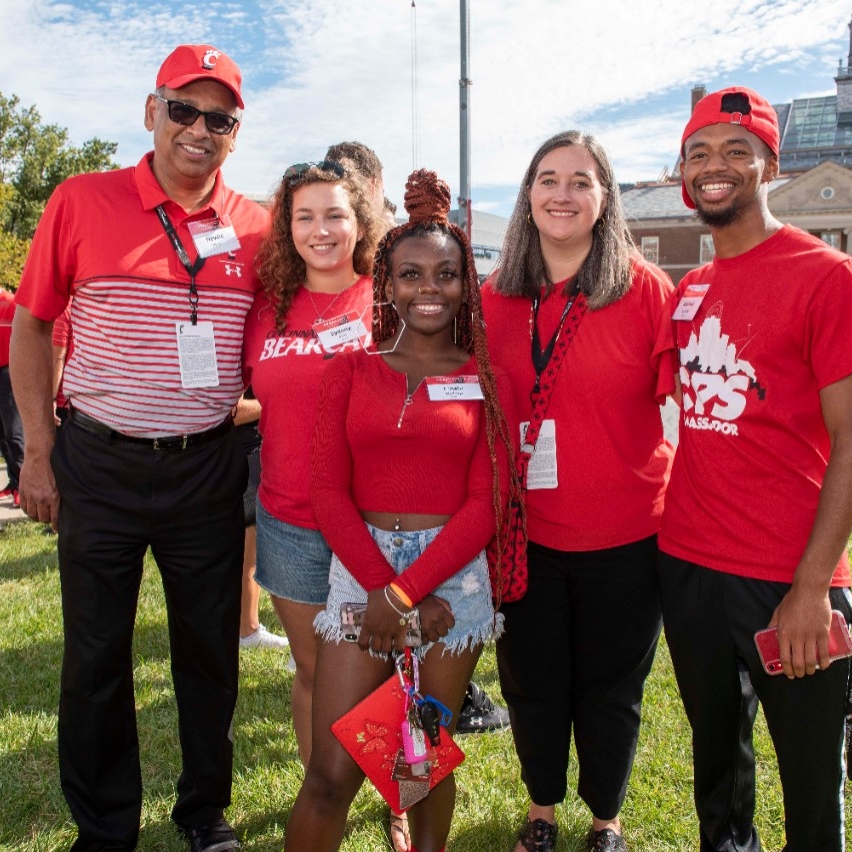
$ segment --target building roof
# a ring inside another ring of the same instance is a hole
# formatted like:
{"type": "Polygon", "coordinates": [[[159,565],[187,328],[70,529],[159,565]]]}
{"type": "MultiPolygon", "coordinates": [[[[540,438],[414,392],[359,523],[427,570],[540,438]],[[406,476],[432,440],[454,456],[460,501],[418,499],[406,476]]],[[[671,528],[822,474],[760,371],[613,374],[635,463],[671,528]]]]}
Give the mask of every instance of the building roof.
{"type": "Polygon", "coordinates": [[[800,171],[811,168],[826,160],[852,166],[852,123],[847,123],[846,116],[839,111],[837,94],[823,97],[799,98],[784,104],[774,105],[778,118],[781,132],[780,165],[782,171],[800,171]]]}

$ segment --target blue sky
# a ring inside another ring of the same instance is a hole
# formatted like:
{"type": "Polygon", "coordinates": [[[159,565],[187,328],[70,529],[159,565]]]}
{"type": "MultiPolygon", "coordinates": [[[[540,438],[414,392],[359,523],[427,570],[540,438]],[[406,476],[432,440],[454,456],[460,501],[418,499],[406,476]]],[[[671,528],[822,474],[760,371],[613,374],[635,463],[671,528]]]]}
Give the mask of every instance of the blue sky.
{"type": "MultiPolygon", "coordinates": [[[[356,138],[373,147],[384,162],[387,195],[401,206],[405,177],[415,167],[435,168],[458,196],[459,9],[459,0],[400,0],[264,0],[167,3],[160,0],[4,0],[0,9],[0,92],[37,107],[44,121],[67,127],[76,145],[95,135],[119,143],[117,158],[122,165],[134,165],[151,144],[143,125],[143,105],[162,59],[179,42],[206,42],[225,50],[243,68],[246,111],[236,150],[225,166],[227,181],[240,192],[268,195],[288,164],[321,158],[329,143],[356,138]],[[412,113],[412,23],[416,23],[416,134],[412,113]]],[[[688,117],[691,87],[700,82],[712,90],[735,84],[751,86],[776,103],[807,95],[833,94],[837,65],[849,52],[850,1],[719,0],[706,4],[688,4],[680,0],[573,0],[470,0],[472,193],[474,208],[506,215],[512,208],[522,173],[538,144],[553,133],[574,127],[597,134],[611,154],[619,181],[652,180],[675,162],[680,133],[688,117]]]]}

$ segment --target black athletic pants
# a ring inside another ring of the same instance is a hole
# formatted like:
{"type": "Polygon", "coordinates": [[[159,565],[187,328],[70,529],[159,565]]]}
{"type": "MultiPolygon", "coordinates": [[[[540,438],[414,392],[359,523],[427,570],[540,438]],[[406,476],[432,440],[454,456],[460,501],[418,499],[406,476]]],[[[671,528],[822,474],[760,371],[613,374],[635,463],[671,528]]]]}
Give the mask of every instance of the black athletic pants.
{"type": "Polygon", "coordinates": [[[150,545],[161,574],[167,608],[173,682],[178,709],[182,765],[172,817],[183,827],[198,827],[216,819],[230,802],[233,742],[231,726],[238,685],[238,640],[244,531],[242,497],[247,478],[245,455],[233,430],[206,443],[179,451],[159,450],[92,434],[71,422],[58,432],[52,463],[61,497],[59,520],[59,553],[64,629],[64,645],[58,735],[61,785],[79,830],[73,850],[133,850],[138,836],[142,796],[134,696],[131,645],[144,557],[150,545]]]}
{"type": "MultiPolygon", "coordinates": [[[[790,587],[786,584],[749,579],[719,572],[660,553],[659,572],[666,636],[683,702],[693,733],[694,795],[700,826],[700,852],[758,852],[761,847],[753,821],[755,806],[755,759],[751,735],[759,701],[762,707],[777,755],[784,800],[787,852],[839,852],[843,847],[843,753],[849,659],[834,662],[828,669],[796,680],[764,674],[753,640],[754,632],[766,627],[777,605],[790,587]]],[[[852,600],[847,589],[831,589],[831,604],[850,620],[852,600]]]]}

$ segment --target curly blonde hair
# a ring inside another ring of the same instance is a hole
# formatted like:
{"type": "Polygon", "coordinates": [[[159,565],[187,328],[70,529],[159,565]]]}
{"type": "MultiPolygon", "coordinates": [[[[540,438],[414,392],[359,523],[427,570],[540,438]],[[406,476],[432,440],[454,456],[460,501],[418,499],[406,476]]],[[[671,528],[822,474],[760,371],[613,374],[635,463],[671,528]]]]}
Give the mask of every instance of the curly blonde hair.
{"type": "Polygon", "coordinates": [[[353,163],[342,159],[337,170],[329,163],[305,164],[302,170],[290,176],[284,176],[272,199],[269,231],[261,243],[257,257],[257,272],[275,312],[275,326],[279,334],[285,330],[288,312],[299,289],[306,282],[307,270],[305,262],[296,249],[292,235],[292,211],[295,192],[301,187],[317,183],[341,184],[346,191],[355,216],[360,235],[356,243],[352,259],[355,272],[360,275],[371,275],[375,249],[384,227],[373,209],[369,188],[353,163]],[[341,165],[344,171],[343,175],[338,174],[341,165]]]}

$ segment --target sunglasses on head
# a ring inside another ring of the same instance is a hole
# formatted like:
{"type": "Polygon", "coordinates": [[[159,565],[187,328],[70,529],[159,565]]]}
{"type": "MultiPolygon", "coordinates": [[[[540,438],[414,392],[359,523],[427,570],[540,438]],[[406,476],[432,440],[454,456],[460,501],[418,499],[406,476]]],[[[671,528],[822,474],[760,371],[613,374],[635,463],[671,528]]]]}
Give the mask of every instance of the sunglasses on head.
{"type": "Polygon", "coordinates": [[[167,99],[157,95],[152,95],[158,100],[164,102],[167,106],[169,118],[174,122],[184,126],[192,126],[200,115],[204,117],[206,127],[209,132],[218,135],[226,135],[230,133],[239,121],[236,117],[222,113],[202,111],[186,103],[180,101],[167,99]]]}
{"type": "Polygon", "coordinates": [[[331,172],[339,178],[343,178],[346,172],[343,166],[339,163],[327,160],[316,162],[308,162],[295,164],[286,169],[282,178],[291,183],[295,182],[313,168],[324,172],[331,172]]]}

